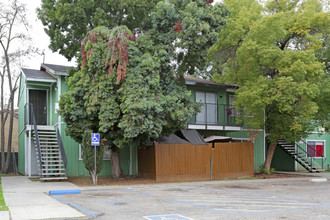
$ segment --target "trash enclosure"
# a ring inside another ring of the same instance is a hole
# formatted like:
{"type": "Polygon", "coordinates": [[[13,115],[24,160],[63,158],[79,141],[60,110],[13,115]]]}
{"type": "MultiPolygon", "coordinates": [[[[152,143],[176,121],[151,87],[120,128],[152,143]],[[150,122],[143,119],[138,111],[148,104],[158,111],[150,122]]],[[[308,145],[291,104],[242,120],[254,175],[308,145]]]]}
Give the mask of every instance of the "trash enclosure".
{"type": "Polygon", "coordinates": [[[199,180],[207,180],[214,179],[231,178],[247,176],[254,176],[254,154],[253,143],[246,142],[224,143],[210,143],[206,145],[193,145],[189,143],[171,144],[163,144],[155,142],[153,146],[148,147],[144,149],[140,149],[138,153],[138,166],[140,176],[149,177],[154,179],[157,181],[176,181],[199,180]]]}

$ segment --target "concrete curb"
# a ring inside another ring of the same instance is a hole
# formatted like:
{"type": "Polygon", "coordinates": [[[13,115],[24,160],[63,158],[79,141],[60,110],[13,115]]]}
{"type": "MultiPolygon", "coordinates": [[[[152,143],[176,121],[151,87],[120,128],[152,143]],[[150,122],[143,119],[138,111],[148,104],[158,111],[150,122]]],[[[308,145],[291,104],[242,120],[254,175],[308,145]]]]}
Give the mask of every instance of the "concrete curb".
{"type": "Polygon", "coordinates": [[[53,190],[49,191],[49,195],[60,195],[75,194],[81,194],[81,193],[80,189],[74,189],[72,190],[53,190]]]}

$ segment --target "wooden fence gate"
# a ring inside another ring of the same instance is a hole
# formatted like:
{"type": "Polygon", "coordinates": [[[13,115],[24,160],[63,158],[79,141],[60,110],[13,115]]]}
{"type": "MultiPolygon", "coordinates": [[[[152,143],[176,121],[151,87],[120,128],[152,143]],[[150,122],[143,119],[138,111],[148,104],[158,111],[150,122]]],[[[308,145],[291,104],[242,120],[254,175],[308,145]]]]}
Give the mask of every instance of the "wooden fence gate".
{"type": "Polygon", "coordinates": [[[148,148],[139,150],[138,161],[139,175],[153,178],[157,181],[174,181],[197,180],[203,180],[229,178],[248,176],[253,176],[254,172],[253,143],[245,143],[217,143],[205,145],[179,144],[162,144],[156,143],[148,148]]]}

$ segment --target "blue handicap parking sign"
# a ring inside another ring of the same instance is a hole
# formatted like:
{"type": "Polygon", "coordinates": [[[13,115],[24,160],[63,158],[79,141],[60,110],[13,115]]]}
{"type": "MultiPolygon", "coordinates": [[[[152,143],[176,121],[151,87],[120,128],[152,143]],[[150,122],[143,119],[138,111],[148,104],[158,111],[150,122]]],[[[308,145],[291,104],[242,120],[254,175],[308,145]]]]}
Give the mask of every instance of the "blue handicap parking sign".
{"type": "Polygon", "coordinates": [[[92,133],[91,137],[91,141],[93,146],[99,146],[100,144],[100,134],[98,133],[92,133]]]}

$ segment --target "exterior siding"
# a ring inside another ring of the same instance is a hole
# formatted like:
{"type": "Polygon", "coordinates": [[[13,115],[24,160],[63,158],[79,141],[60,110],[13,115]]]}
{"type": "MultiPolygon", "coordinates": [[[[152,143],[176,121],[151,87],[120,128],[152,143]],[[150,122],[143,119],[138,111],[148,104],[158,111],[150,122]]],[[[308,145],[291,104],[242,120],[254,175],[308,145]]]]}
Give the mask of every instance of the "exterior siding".
{"type": "MultiPolygon", "coordinates": [[[[196,91],[215,92],[217,95],[217,105],[229,105],[229,96],[235,94],[232,92],[226,92],[226,88],[207,86],[197,86],[187,85],[188,90],[190,90],[191,94],[192,100],[196,100],[196,91]]],[[[265,139],[263,130],[260,130],[257,136],[254,141],[254,171],[258,171],[260,164],[263,164],[265,159],[265,148],[264,143],[265,139]]],[[[226,136],[234,138],[250,138],[246,129],[238,131],[218,130],[198,130],[201,135],[205,137],[215,135],[222,136],[226,136]]],[[[219,125],[225,124],[225,118],[227,117],[227,113],[224,108],[218,108],[217,117],[217,121],[219,125]]],[[[195,123],[195,117],[188,122],[195,123]]]]}
{"type": "MultiPolygon", "coordinates": [[[[89,176],[89,172],[84,165],[83,160],[79,160],[79,144],[70,137],[65,135],[65,129],[66,125],[62,123],[62,140],[63,144],[66,154],[68,162],[67,163],[67,176],[89,176]]],[[[120,164],[122,170],[125,175],[129,175],[129,165],[130,153],[130,149],[131,148],[127,147],[120,150],[120,164]]],[[[111,176],[112,174],[111,160],[103,160],[103,168],[99,176],[111,176]]],[[[136,168],[137,170],[136,162],[137,164],[136,155],[137,151],[135,147],[132,147],[132,174],[135,175],[137,174],[136,168]]]]}
{"type": "Polygon", "coordinates": [[[19,111],[18,128],[19,149],[18,154],[18,172],[24,174],[25,174],[25,139],[24,124],[24,108],[26,97],[25,77],[23,74],[21,74],[19,91],[18,100],[19,111]]]}
{"type": "Polygon", "coordinates": [[[275,170],[286,171],[295,171],[295,162],[293,158],[292,158],[285,152],[280,148],[278,147],[276,147],[273,157],[273,159],[271,164],[271,168],[274,168],[275,170]]]}
{"type": "MultiPolygon", "coordinates": [[[[324,150],[324,154],[326,158],[330,158],[330,134],[328,133],[315,133],[311,134],[307,137],[306,137],[304,141],[307,143],[307,141],[317,140],[321,140],[325,142],[324,150]]],[[[329,159],[325,159],[323,166],[324,169],[329,170],[330,170],[330,161],[329,159]]],[[[305,170],[300,164],[296,163],[296,170],[299,171],[305,171],[305,170]]],[[[306,144],[304,143],[298,143],[300,147],[301,146],[306,152],[306,144]]],[[[314,160],[321,166],[322,164],[322,160],[317,158],[314,160]]],[[[307,159],[307,156],[306,157],[307,159]]]]}

